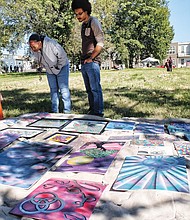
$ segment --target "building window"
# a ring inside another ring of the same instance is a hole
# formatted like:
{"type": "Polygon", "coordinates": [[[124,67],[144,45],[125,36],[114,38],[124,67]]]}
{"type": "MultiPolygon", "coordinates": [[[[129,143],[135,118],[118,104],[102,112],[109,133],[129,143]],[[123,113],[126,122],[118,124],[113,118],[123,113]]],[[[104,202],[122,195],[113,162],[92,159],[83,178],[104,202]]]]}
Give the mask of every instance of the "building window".
{"type": "Polygon", "coordinates": [[[168,49],[168,54],[175,54],[176,52],[176,47],[174,46],[170,46],[169,51],[168,49]]]}
{"type": "Polygon", "coordinates": [[[184,65],[184,59],[181,59],[181,65],[184,65]]]}
{"type": "Polygon", "coordinates": [[[184,53],[185,52],[184,47],[185,46],[181,46],[181,53],[184,53]]]}
{"type": "Polygon", "coordinates": [[[186,54],[189,55],[190,55],[190,45],[188,45],[186,49],[186,54]]]}

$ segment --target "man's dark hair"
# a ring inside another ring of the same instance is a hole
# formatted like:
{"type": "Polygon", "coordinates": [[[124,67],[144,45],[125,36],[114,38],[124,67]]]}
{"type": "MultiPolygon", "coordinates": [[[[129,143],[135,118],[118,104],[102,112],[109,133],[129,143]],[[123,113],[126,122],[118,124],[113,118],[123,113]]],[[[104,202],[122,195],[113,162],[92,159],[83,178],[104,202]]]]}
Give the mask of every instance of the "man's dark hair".
{"type": "Polygon", "coordinates": [[[34,33],[29,37],[29,41],[38,41],[36,42],[41,41],[41,36],[39,34],[35,33],[34,33]]]}
{"type": "Polygon", "coordinates": [[[75,9],[82,8],[84,12],[86,11],[89,16],[91,13],[91,3],[87,0],[73,0],[71,5],[73,12],[75,9]]]}

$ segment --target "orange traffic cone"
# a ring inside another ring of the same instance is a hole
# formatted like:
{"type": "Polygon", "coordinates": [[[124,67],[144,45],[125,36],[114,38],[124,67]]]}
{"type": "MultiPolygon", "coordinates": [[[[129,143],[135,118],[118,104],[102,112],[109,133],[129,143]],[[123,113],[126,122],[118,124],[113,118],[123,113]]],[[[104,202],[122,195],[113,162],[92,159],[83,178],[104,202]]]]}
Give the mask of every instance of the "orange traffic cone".
{"type": "Polygon", "coordinates": [[[1,121],[4,117],[3,116],[3,111],[1,102],[2,100],[2,96],[0,92],[0,119],[1,121]]]}

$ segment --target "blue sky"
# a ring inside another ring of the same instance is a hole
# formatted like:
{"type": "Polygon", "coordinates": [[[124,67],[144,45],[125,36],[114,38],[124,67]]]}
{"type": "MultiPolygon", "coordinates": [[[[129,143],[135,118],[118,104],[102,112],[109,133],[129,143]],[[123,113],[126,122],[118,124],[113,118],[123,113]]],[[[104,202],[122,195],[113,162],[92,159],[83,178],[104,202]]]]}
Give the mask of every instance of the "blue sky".
{"type": "Polygon", "coordinates": [[[190,42],[190,32],[189,28],[190,16],[190,0],[169,0],[169,4],[170,16],[170,22],[174,29],[175,35],[173,41],[174,42],[190,42]]]}

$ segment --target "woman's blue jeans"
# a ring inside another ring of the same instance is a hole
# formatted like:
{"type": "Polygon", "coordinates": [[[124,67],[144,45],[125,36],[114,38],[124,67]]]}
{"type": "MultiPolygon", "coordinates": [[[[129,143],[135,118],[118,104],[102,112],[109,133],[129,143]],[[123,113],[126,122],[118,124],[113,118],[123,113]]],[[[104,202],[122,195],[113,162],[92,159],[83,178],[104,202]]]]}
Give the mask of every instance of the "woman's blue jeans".
{"type": "Polygon", "coordinates": [[[55,113],[59,113],[59,92],[60,92],[62,99],[64,107],[64,113],[70,113],[71,109],[71,101],[69,87],[69,65],[65,65],[60,71],[58,75],[52,74],[48,74],[47,72],[47,77],[50,89],[50,93],[52,106],[52,112],[55,113]]]}
{"type": "Polygon", "coordinates": [[[90,62],[90,63],[83,64],[81,70],[84,81],[85,86],[87,94],[88,94],[88,99],[90,107],[90,113],[96,115],[103,115],[103,99],[102,90],[100,82],[100,69],[99,64],[94,62],[90,62]]]}

